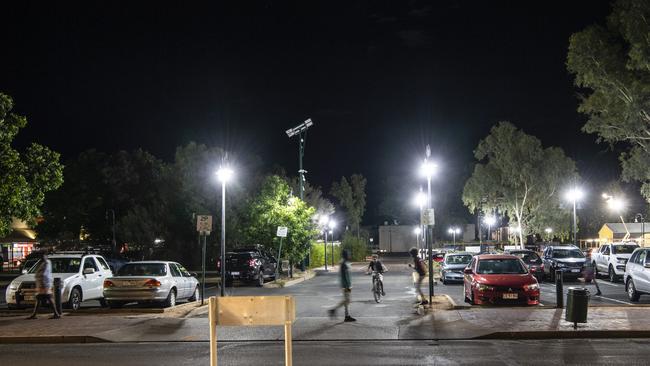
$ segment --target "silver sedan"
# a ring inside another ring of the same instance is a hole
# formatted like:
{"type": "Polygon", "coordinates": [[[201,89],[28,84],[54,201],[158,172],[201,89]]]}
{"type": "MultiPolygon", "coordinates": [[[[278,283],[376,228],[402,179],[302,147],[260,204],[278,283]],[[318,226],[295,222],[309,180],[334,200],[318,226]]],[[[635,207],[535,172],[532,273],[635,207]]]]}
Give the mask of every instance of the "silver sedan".
{"type": "Polygon", "coordinates": [[[103,295],[109,307],[118,308],[130,302],[147,303],[159,303],[166,307],[176,306],[177,300],[187,299],[189,301],[195,301],[200,298],[199,285],[198,280],[179,263],[166,261],[141,261],[127,263],[120,268],[117,275],[104,280],[103,289],[103,295]]]}

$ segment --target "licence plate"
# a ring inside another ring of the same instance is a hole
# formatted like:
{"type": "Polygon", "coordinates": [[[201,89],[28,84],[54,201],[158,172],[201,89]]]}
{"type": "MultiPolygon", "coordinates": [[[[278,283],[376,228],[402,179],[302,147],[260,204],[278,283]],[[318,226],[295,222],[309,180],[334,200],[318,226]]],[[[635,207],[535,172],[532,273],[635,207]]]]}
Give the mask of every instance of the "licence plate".
{"type": "Polygon", "coordinates": [[[122,285],[126,287],[133,287],[137,286],[138,282],[139,281],[122,281],[122,285]]]}
{"type": "Polygon", "coordinates": [[[240,274],[240,272],[231,272],[231,275],[235,276],[239,276],[240,274]]]}
{"type": "Polygon", "coordinates": [[[504,293],[503,295],[503,299],[518,299],[518,294],[516,293],[504,293]]]}
{"type": "Polygon", "coordinates": [[[580,272],[580,269],[572,269],[571,272],[576,273],[580,272]]]}

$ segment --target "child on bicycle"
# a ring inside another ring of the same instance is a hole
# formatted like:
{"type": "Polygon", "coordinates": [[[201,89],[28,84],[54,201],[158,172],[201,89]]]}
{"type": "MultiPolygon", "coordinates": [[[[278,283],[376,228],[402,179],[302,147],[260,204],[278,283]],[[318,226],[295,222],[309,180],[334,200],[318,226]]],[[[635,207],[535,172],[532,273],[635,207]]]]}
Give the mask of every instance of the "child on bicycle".
{"type": "Polygon", "coordinates": [[[373,254],[370,262],[368,266],[367,273],[369,274],[373,272],[376,273],[379,279],[380,287],[382,296],[385,296],[383,285],[383,273],[387,271],[387,270],[383,263],[379,259],[378,254],[373,254]]]}

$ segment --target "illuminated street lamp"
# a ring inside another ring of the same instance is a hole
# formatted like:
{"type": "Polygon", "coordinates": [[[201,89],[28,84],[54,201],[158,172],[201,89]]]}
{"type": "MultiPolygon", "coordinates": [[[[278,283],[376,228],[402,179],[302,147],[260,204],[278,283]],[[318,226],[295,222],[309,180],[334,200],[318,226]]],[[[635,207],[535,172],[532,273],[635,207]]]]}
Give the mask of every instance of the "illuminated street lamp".
{"type": "Polygon", "coordinates": [[[550,236],[553,231],[553,229],[549,227],[546,227],[544,231],[546,232],[547,236],[547,241],[550,241],[550,236]]]}
{"type": "MultiPolygon", "coordinates": [[[[429,145],[426,145],[425,159],[420,168],[420,174],[427,179],[427,200],[426,198],[427,208],[429,211],[427,216],[431,215],[428,219],[426,230],[429,230],[429,226],[433,226],[435,221],[433,213],[434,213],[431,203],[431,180],[433,175],[437,172],[438,166],[429,160],[431,156],[431,150],[429,145]],[[430,221],[431,225],[428,225],[430,221]]],[[[429,304],[432,304],[432,298],[434,294],[433,277],[432,241],[432,237],[433,227],[425,238],[425,242],[427,250],[429,275],[429,304]]]]}
{"type": "Polygon", "coordinates": [[[416,246],[419,252],[420,248],[419,240],[421,233],[422,235],[422,230],[420,226],[416,226],[414,230],[414,233],[416,237],[416,246]]]}
{"type": "Polygon", "coordinates": [[[488,230],[487,235],[488,235],[487,240],[491,240],[491,230],[492,226],[496,224],[497,221],[495,217],[493,216],[488,216],[484,218],[484,223],[488,226],[488,230]]]}
{"type": "Polygon", "coordinates": [[[222,185],[222,205],[221,209],[222,213],[221,228],[221,288],[220,295],[221,297],[225,296],[226,261],[225,260],[225,217],[226,213],[225,210],[225,206],[226,184],[231,180],[234,175],[234,173],[232,169],[226,166],[222,166],[217,172],[217,178],[221,181],[222,185]]]}
{"type": "Polygon", "coordinates": [[[584,196],[584,192],[579,188],[575,187],[565,192],[566,199],[573,203],[573,233],[574,245],[578,246],[577,239],[577,220],[576,207],[577,201],[581,200],[584,196]]]}
{"type": "Polygon", "coordinates": [[[626,225],[622,215],[623,210],[625,209],[626,203],[623,199],[610,195],[606,193],[603,193],[602,196],[606,201],[608,208],[612,211],[619,215],[620,219],[623,224],[626,231],[626,235],[624,239],[626,241],[629,237],[630,233],[626,225]]]}
{"type": "Polygon", "coordinates": [[[325,271],[328,271],[327,250],[328,232],[327,228],[330,221],[329,216],[325,215],[321,215],[319,219],[319,225],[324,229],[320,232],[324,233],[325,237],[324,244],[324,263],[325,271]]]}
{"type": "Polygon", "coordinates": [[[453,228],[449,228],[448,231],[449,234],[452,234],[453,238],[453,244],[455,247],[456,243],[456,235],[461,233],[461,232],[460,228],[454,227],[453,228]]]}
{"type": "Polygon", "coordinates": [[[331,252],[331,264],[333,268],[334,266],[334,251],[333,234],[333,230],[336,226],[336,222],[333,220],[329,220],[328,224],[330,237],[331,247],[332,251],[331,252]]]}

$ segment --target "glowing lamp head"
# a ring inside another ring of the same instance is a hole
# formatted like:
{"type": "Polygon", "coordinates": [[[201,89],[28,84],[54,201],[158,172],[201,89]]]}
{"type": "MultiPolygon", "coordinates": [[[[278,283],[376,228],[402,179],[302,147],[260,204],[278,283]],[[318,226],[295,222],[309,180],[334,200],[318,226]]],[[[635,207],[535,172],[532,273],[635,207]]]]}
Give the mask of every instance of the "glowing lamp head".
{"type": "Polygon", "coordinates": [[[420,169],[420,174],[424,177],[430,178],[432,176],[436,173],[438,168],[437,164],[427,161],[425,161],[422,165],[420,169]]]}
{"type": "Polygon", "coordinates": [[[228,167],[221,167],[216,173],[218,178],[222,183],[226,183],[231,180],[234,175],[234,171],[228,167]]]}
{"type": "Polygon", "coordinates": [[[573,202],[581,200],[584,196],[584,192],[581,189],[577,188],[573,188],[569,190],[568,190],[565,195],[566,199],[573,202]]]}
{"type": "Polygon", "coordinates": [[[416,227],[414,230],[414,234],[416,235],[420,235],[422,231],[423,230],[419,227],[416,227]]]}
{"type": "Polygon", "coordinates": [[[333,220],[329,220],[328,225],[328,226],[330,229],[330,234],[333,228],[334,229],[336,226],[336,222],[333,220]]]}
{"type": "Polygon", "coordinates": [[[492,225],[496,224],[496,218],[493,216],[486,216],[484,220],[485,224],[489,225],[490,226],[494,226],[492,225]]]}

